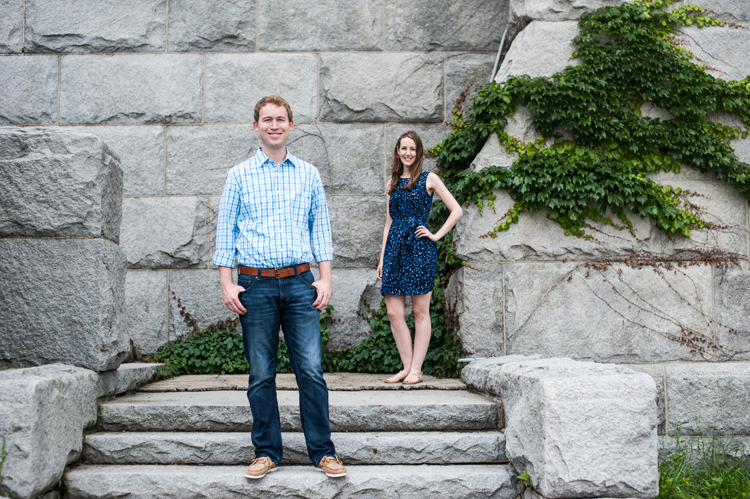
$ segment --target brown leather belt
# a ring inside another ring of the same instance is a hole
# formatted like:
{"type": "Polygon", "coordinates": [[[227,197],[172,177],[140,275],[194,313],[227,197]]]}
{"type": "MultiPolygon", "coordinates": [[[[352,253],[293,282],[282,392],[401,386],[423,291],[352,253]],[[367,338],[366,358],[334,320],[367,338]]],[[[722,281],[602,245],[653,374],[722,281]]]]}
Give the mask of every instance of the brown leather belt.
{"type": "Polygon", "coordinates": [[[276,269],[260,269],[238,265],[238,271],[240,274],[264,277],[274,277],[277,279],[285,278],[297,275],[310,270],[310,266],[309,263],[304,263],[299,265],[276,269]]]}

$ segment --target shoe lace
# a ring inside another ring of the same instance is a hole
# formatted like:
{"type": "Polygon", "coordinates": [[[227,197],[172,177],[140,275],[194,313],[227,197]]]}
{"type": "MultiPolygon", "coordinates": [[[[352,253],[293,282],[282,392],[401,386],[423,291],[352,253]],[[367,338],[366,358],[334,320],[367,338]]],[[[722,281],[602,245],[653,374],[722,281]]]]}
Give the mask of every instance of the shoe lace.
{"type": "Polygon", "coordinates": [[[270,458],[263,456],[262,457],[256,458],[252,461],[251,465],[255,465],[257,463],[262,461],[269,460],[270,462],[270,458]]]}
{"type": "Polygon", "coordinates": [[[320,464],[325,463],[332,461],[341,465],[343,465],[343,463],[340,458],[332,456],[327,456],[323,458],[322,459],[320,464]]]}

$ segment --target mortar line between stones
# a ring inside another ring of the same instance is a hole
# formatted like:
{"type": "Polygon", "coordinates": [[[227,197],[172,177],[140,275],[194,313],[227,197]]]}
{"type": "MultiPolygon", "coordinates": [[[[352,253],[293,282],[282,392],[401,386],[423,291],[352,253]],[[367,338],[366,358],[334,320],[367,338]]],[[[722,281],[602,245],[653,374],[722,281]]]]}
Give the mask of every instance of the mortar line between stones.
{"type": "Polygon", "coordinates": [[[203,53],[203,64],[202,87],[202,111],[201,124],[205,124],[205,112],[206,90],[206,53],[203,53]]]}
{"type": "Polygon", "coordinates": [[[503,355],[507,355],[507,336],[506,313],[506,308],[505,285],[505,264],[502,264],[502,271],[501,275],[502,283],[502,304],[503,326],[503,355]]]}
{"type": "Polygon", "coordinates": [[[256,0],[256,43],[255,52],[259,52],[259,16],[260,6],[259,4],[260,0],[256,0]]]}
{"type": "Polygon", "coordinates": [[[56,124],[59,125],[60,123],[60,111],[61,89],[61,61],[62,55],[58,55],[58,71],[57,94],[57,111],[56,124]]]}
{"type": "MultiPolygon", "coordinates": [[[[716,317],[716,287],[715,283],[716,275],[716,264],[711,263],[711,270],[710,282],[711,290],[711,315],[712,323],[711,321],[712,336],[714,345],[717,345],[716,317]]],[[[717,350],[718,349],[714,348],[712,353],[713,361],[717,361],[717,350]]]]}
{"type": "Polygon", "coordinates": [[[665,435],[669,434],[669,399],[667,396],[667,366],[662,363],[661,368],[662,374],[664,374],[664,385],[662,388],[664,391],[664,433],[665,435]]]}
{"type": "Polygon", "coordinates": [[[21,52],[24,53],[25,51],[25,24],[26,4],[26,0],[23,0],[22,13],[22,48],[21,52]]]}
{"type": "Polygon", "coordinates": [[[165,123],[163,126],[163,133],[164,137],[163,142],[163,150],[164,148],[163,157],[163,195],[167,195],[167,126],[165,123]]]}
{"type": "Polygon", "coordinates": [[[168,53],[169,47],[169,40],[168,42],[169,34],[169,0],[167,0],[166,4],[165,23],[165,47],[164,51],[168,53]]]}

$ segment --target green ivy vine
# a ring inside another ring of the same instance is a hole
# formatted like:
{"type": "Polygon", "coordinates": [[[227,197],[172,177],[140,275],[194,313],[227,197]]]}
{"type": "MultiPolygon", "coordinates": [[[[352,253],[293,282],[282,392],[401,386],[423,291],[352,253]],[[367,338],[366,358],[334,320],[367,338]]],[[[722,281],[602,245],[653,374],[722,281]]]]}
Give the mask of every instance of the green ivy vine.
{"type": "Polygon", "coordinates": [[[568,67],[551,77],[510,76],[505,82],[482,85],[474,98],[469,117],[465,117],[459,105],[454,110],[454,128],[450,136],[432,150],[451,190],[462,203],[487,204],[494,209],[495,189],[505,189],[515,202],[489,236],[510,228],[524,211],[547,210],[547,217],[560,225],[568,235],[593,239],[590,222],[600,222],[634,233],[627,212],[651,219],[663,232],[689,237],[692,229],[710,227],[690,200],[695,193],[655,183],[648,175],[659,171],[678,172],[683,164],[729,183],[750,200],[750,166],[738,160],[728,142],[733,139],[747,136],[750,123],[750,77],[737,81],[725,81],[709,75],[704,68],[690,61],[692,54],[675,42],[674,31],[679,26],[725,26],[727,22],[711,18],[707,10],[692,4],[667,12],[668,0],[637,1],[619,6],[601,8],[581,16],[575,54],[583,64],[568,67]],[[469,165],[493,133],[504,147],[519,155],[510,168],[493,166],[474,173],[469,165]],[[533,112],[533,124],[542,138],[533,143],[524,144],[503,131],[508,119],[521,104],[533,112]],[[742,119],[744,130],[711,122],[706,115],[717,111],[734,113],[742,119]],[[673,119],[663,120],[641,116],[640,106],[647,101],[672,114],[673,119]],[[574,138],[563,141],[563,131],[574,138]],[[616,222],[606,216],[614,213],[616,222]]]}

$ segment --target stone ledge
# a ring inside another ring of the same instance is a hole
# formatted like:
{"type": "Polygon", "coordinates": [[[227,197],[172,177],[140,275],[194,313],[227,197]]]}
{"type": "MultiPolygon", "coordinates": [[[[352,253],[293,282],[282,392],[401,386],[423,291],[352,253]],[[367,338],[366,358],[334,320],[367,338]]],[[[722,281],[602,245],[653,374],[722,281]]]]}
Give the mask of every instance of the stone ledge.
{"type": "Polygon", "coordinates": [[[112,397],[135,390],[153,381],[156,375],[157,369],[165,364],[160,363],[126,363],[121,365],[115,370],[98,373],[97,388],[97,398],[112,397]]]}

